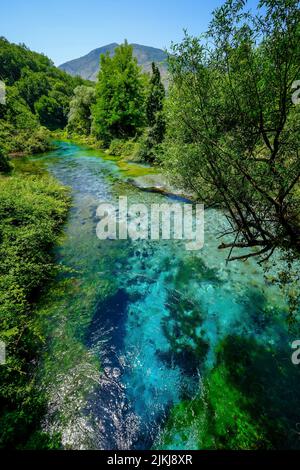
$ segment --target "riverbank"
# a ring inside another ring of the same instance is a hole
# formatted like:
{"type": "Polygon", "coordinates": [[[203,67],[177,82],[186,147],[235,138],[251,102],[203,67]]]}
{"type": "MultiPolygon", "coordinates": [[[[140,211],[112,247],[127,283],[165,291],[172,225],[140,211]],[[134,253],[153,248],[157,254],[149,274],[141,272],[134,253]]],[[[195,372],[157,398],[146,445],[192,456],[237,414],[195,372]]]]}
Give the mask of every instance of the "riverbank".
{"type": "Polygon", "coordinates": [[[93,136],[83,136],[75,135],[70,138],[68,138],[66,131],[57,131],[51,134],[57,141],[62,142],[74,143],[91,150],[97,150],[101,152],[101,157],[106,160],[116,162],[122,174],[126,177],[128,182],[141,190],[160,193],[166,195],[170,195],[192,201],[196,199],[196,195],[192,193],[177,188],[168,181],[167,175],[165,175],[161,166],[151,164],[137,160],[129,154],[123,154],[122,149],[115,152],[117,154],[111,154],[108,149],[103,149],[100,143],[93,136]]]}
{"type": "Polygon", "coordinates": [[[56,274],[58,269],[52,252],[53,246],[57,243],[70,206],[69,191],[55,180],[45,171],[32,165],[24,167],[22,162],[19,158],[15,160],[15,168],[10,176],[0,176],[0,236],[1,240],[0,251],[1,268],[0,275],[0,308],[1,328],[0,338],[6,345],[6,363],[1,365],[0,394],[1,403],[0,420],[0,448],[51,448],[59,446],[59,436],[54,434],[50,436],[41,431],[41,420],[44,416],[47,401],[43,392],[37,390],[35,378],[37,362],[46,339],[46,334],[41,325],[41,319],[36,307],[38,300],[56,274]]]}

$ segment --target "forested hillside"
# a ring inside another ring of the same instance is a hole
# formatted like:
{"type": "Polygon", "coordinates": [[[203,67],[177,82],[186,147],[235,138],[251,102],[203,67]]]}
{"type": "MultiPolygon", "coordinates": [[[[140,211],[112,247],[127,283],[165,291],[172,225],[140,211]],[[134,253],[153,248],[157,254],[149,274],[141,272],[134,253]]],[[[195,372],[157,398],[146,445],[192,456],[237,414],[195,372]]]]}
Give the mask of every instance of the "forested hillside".
{"type": "Polygon", "coordinates": [[[84,83],[82,79],[72,77],[55,67],[49,58],[43,55],[31,51],[24,45],[16,45],[9,42],[4,38],[0,38],[0,80],[6,84],[6,104],[0,104],[0,148],[9,153],[33,153],[45,151],[50,145],[50,135],[48,130],[62,129],[66,126],[69,109],[69,102],[75,87],[84,83]]]}
{"type": "Polygon", "coordinates": [[[66,216],[69,203],[68,191],[45,172],[23,172],[18,160],[11,162],[7,154],[30,154],[47,150],[51,145],[50,130],[62,128],[66,125],[70,98],[76,86],[84,82],[80,79],[75,79],[54,67],[52,62],[46,57],[31,51],[24,46],[14,45],[1,37],[0,42],[0,79],[6,84],[6,98],[5,103],[0,104],[0,338],[6,345],[6,365],[1,367],[0,386],[0,447],[12,448],[47,448],[59,445],[59,439],[51,438],[41,431],[41,419],[45,410],[45,398],[42,391],[36,391],[34,382],[35,363],[46,338],[40,326],[34,305],[43,287],[51,278],[56,271],[51,250],[56,240],[66,216]]]}

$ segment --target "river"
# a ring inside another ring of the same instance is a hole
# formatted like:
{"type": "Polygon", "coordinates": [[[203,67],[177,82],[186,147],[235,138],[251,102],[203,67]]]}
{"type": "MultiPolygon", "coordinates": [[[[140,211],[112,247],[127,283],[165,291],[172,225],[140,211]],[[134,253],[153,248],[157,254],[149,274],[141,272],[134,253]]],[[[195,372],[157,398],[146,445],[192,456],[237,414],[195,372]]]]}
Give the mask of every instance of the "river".
{"type": "MultiPolygon", "coordinates": [[[[69,143],[59,143],[55,150],[43,156],[33,157],[29,161],[45,168],[72,191],[73,203],[61,242],[54,252],[60,267],[56,281],[42,297],[38,308],[48,334],[48,341],[39,365],[38,384],[48,395],[48,411],[42,427],[49,432],[61,432],[63,445],[67,449],[147,449],[157,445],[172,407],[184,400],[191,400],[198,392],[204,378],[214,366],[216,359],[216,346],[231,333],[243,338],[253,338],[263,346],[280,345],[285,352],[285,360],[290,361],[290,335],[284,325],[287,307],[278,288],[265,280],[262,269],[254,260],[226,264],[226,253],[217,249],[219,242],[217,236],[226,225],[226,218],[217,210],[206,210],[205,215],[205,245],[201,251],[187,251],[182,241],[168,240],[155,241],[147,240],[99,240],[96,235],[96,209],[101,201],[117,201],[118,196],[126,194],[129,202],[141,202],[146,204],[179,201],[180,198],[137,189],[128,179],[152,171],[148,168],[137,165],[121,164],[115,159],[109,159],[99,151],[91,150],[69,143]]],[[[198,448],[191,429],[186,440],[175,434],[169,448],[198,448]]]]}

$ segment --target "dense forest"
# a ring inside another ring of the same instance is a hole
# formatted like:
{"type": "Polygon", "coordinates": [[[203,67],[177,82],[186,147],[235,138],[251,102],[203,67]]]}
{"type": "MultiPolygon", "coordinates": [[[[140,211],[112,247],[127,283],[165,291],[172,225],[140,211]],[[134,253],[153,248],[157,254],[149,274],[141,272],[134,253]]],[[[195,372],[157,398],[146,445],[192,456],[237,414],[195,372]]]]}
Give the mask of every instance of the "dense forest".
{"type": "MultiPolygon", "coordinates": [[[[100,72],[96,84],[71,76],[55,67],[46,56],[30,51],[26,46],[13,44],[0,38],[0,80],[6,84],[6,103],[0,105],[0,338],[7,346],[7,364],[1,367],[0,392],[0,448],[60,448],[60,436],[49,436],[39,430],[45,407],[45,397],[35,389],[35,369],[39,352],[46,340],[35,307],[39,292],[51,281],[57,272],[51,249],[57,241],[70,206],[69,192],[46,172],[26,173],[18,160],[19,156],[45,152],[52,148],[54,139],[68,139],[102,149],[109,155],[160,167],[176,187],[193,194],[195,199],[226,211],[232,242],[219,245],[228,261],[255,258],[265,266],[279,251],[286,267],[274,281],[289,299],[290,310],[287,320],[294,323],[299,305],[299,272],[292,267],[300,253],[300,158],[300,108],[292,100],[294,83],[300,78],[300,8],[297,0],[261,0],[261,9],[254,14],[246,12],[244,0],[228,0],[214,14],[208,32],[199,37],[191,37],[186,33],[181,43],[172,45],[168,63],[168,91],[163,85],[157,65],[153,62],[151,75],[143,73],[132,53],[132,48],[126,41],[117,48],[114,55],[102,55],[100,72]]],[[[269,449],[279,443],[280,428],[270,429],[266,423],[266,407],[255,411],[255,421],[250,399],[242,412],[239,404],[243,399],[226,379],[236,339],[224,343],[217,353],[223,357],[221,365],[213,371],[205,389],[208,406],[204,411],[200,397],[187,404],[189,415],[182,418],[182,405],[173,409],[165,436],[166,442],[174,424],[181,426],[185,420],[201,420],[209,430],[206,436],[199,436],[199,445],[208,448],[260,448],[262,440],[269,449]],[[237,431],[229,435],[219,426],[218,413],[222,415],[227,405],[215,396],[220,386],[231,400],[232,408],[225,425],[237,431]]],[[[245,386],[240,376],[252,373],[247,367],[246,344],[239,346],[245,353],[241,371],[231,371],[236,382],[245,386]]],[[[257,349],[257,357],[264,362],[263,352],[257,349]]]]}
{"type": "Polygon", "coordinates": [[[76,87],[85,83],[83,79],[71,77],[55,67],[51,61],[45,56],[31,51],[23,45],[10,44],[5,38],[0,38],[0,79],[6,84],[6,105],[0,104],[0,148],[7,153],[35,153],[42,152],[50,148],[50,130],[62,129],[66,126],[67,122],[71,98],[76,87]]]}
{"type": "Polygon", "coordinates": [[[69,110],[69,102],[75,88],[83,83],[82,79],[72,78],[55,67],[47,57],[30,51],[24,46],[16,46],[1,37],[0,44],[0,77],[6,86],[6,103],[0,105],[0,171],[4,176],[0,180],[0,296],[1,340],[5,342],[7,350],[7,362],[1,371],[0,401],[1,411],[0,421],[1,435],[1,447],[35,447],[50,447],[56,444],[55,438],[49,440],[46,434],[39,432],[40,420],[45,406],[44,397],[35,388],[33,377],[34,361],[39,350],[45,339],[39,325],[39,320],[33,312],[36,294],[55,273],[55,267],[51,254],[51,248],[56,240],[61,226],[65,219],[69,203],[68,191],[46,173],[23,174],[9,159],[8,154],[26,154],[43,152],[51,148],[51,130],[65,127],[69,110]]]}

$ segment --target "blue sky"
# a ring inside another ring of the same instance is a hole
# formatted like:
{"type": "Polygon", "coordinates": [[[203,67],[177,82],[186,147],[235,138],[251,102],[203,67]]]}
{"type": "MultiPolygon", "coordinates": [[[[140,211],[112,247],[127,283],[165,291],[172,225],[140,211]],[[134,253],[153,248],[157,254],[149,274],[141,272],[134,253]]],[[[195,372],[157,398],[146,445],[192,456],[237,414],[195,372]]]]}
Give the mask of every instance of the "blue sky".
{"type": "MultiPolygon", "coordinates": [[[[2,0],[0,7],[0,36],[5,36],[10,42],[24,43],[32,50],[45,53],[58,65],[66,61],[86,54],[91,50],[109,43],[116,42],[120,43],[126,38],[130,42],[162,48],[168,48],[172,40],[176,42],[182,38],[182,32],[185,27],[189,33],[197,35],[205,31],[211,18],[211,12],[217,7],[222,4],[223,0],[89,0],[52,0],[48,2],[40,0],[2,0]]],[[[257,0],[249,0],[249,7],[256,6],[257,0]]]]}

